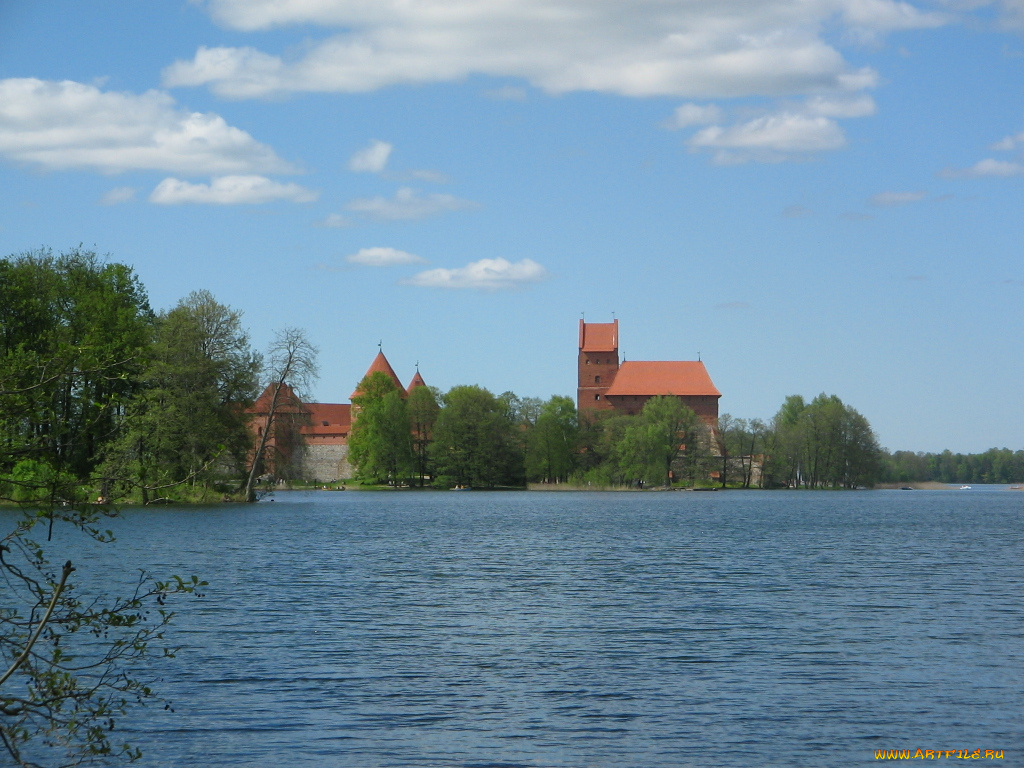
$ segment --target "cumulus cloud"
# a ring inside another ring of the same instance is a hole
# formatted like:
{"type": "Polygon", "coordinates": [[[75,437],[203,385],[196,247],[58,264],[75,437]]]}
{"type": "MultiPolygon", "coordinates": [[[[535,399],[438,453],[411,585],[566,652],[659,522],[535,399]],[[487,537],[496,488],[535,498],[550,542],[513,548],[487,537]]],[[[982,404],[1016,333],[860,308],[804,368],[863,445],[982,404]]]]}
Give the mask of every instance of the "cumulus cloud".
{"type": "Polygon", "coordinates": [[[138,191],[135,187],[123,186],[111,189],[100,199],[100,204],[108,206],[116,205],[133,201],[138,191]]]}
{"type": "Polygon", "coordinates": [[[711,151],[718,163],[731,164],[751,161],[776,162],[805,158],[816,153],[841,149],[846,146],[845,135],[836,120],[865,117],[874,114],[877,108],[873,98],[865,93],[845,94],[834,93],[828,95],[816,94],[800,102],[788,101],[772,111],[753,117],[748,109],[730,125],[725,110],[716,105],[682,104],[664,125],[671,129],[706,126],[691,135],[686,143],[695,151],[711,151]]]}
{"type": "Polygon", "coordinates": [[[852,37],[871,38],[895,30],[935,27],[947,19],[898,0],[760,0],[756,3],[673,0],[631,3],[626,14],[619,3],[570,0],[508,0],[498,3],[471,3],[446,0],[377,0],[372,3],[337,0],[210,0],[205,5],[221,24],[247,32],[288,25],[318,25],[337,29],[338,33],[310,44],[294,56],[281,56],[248,47],[199,48],[192,59],[177,61],[163,72],[167,87],[206,85],[225,97],[246,98],[301,91],[366,92],[397,84],[457,81],[474,74],[521,78],[547,92],[598,91],[630,96],[666,96],[710,98],[848,91],[868,87],[877,77],[871,70],[854,70],[825,35],[836,28],[852,37]]]}
{"type": "Polygon", "coordinates": [[[390,247],[372,247],[361,249],[357,252],[346,257],[347,262],[367,266],[380,267],[420,263],[427,262],[422,257],[390,247]]]}
{"type": "Polygon", "coordinates": [[[722,119],[722,111],[717,105],[701,105],[689,103],[677,107],[672,116],[664,125],[670,129],[681,129],[698,125],[706,125],[718,122],[722,119]]]}
{"type": "Polygon", "coordinates": [[[355,172],[362,172],[379,173],[384,170],[393,150],[393,145],[379,140],[373,140],[369,146],[353,154],[348,165],[349,169],[355,172]]]}
{"type": "Polygon", "coordinates": [[[998,177],[1005,178],[1024,175],[1024,165],[1020,162],[987,158],[966,169],[945,169],[941,175],[952,178],[963,177],[969,178],[998,177]]]}
{"type": "Polygon", "coordinates": [[[354,199],[346,205],[347,209],[373,219],[382,220],[410,220],[424,218],[445,212],[473,207],[477,204],[446,194],[423,194],[411,188],[403,187],[397,191],[393,198],[378,197],[354,199]]]}
{"type": "Polygon", "coordinates": [[[31,78],[0,79],[0,154],[17,161],[52,169],[86,168],[112,174],[126,171],[153,170],[185,174],[290,173],[297,170],[277,156],[274,151],[244,131],[229,125],[217,114],[190,112],[179,107],[170,95],[155,90],[139,94],[103,91],[96,87],[72,81],[47,81],[31,78]]]}
{"type": "Polygon", "coordinates": [[[1004,138],[991,146],[992,150],[1003,151],[1012,151],[1024,143],[1024,131],[1004,138]]]}
{"type": "MultiPolygon", "coordinates": [[[[1006,159],[984,158],[968,168],[945,168],[940,175],[950,178],[1014,177],[1024,175],[1024,156],[1019,156],[1018,159],[1006,159]]],[[[989,148],[995,151],[1012,152],[1024,148],[1024,131],[1003,138],[989,148]]],[[[1024,0],[1020,1],[1024,7],[1024,0]]]]}
{"type": "Polygon", "coordinates": [[[482,259],[457,269],[433,269],[422,272],[407,280],[401,281],[405,284],[426,287],[439,288],[493,290],[509,289],[544,280],[549,275],[545,268],[531,259],[524,259],[516,263],[512,263],[502,257],[495,259],[482,259]]]}
{"type": "Polygon", "coordinates": [[[408,172],[409,177],[416,180],[437,184],[447,184],[450,180],[448,176],[439,171],[428,169],[421,169],[408,172]]]}
{"type": "Polygon", "coordinates": [[[939,27],[949,22],[951,17],[942,13],[922,11],[907,2],[892,2],[888,0],[845,0],[841,4],[843,18],[851,35],[856,38],[866,41],[873,41],[883,34],[892,31],[939,27]]]}
{"type": "Polygon", "coordinates": [[[1024,0],[1002,0],[998,4],[1001,11],[1000,24],[1004,29],[1018,32],[1024,30],[1024,0]]]}
{"type": "Polygon", "coordinates": [[[808,99],[803,106],[803,110],[807,115],[835,118],[857,118],[870,116],[876,114],[877,106],[873,98],[866,94],[857,94],[852,96],[814,96],[808,99]]]}
{"type": "Polygon", "coordinates": [[[927,193],[922,191],[908,192],[904,192],[887,191],[872,196],[869,200],[870,204],[877,207],[893,207],[905,205],[921,201],[927,197],[927,193]]]}
{"type": "Polygon", "coordinates": [[[762,116],[727,127],[710,126],[697,132],[688,142],[691,147],[698,150],[715,150],[717,161],[724,163],[749,161],[774,162],[828,150],[835,150],[845,146],[845,137],[841,129],[835,121],[826,117],[787,112],[762,116]]]}
{"type": "Polygon", "coordinates": [[[260,204],[278,200],[286,200],[303,203],[317,200],[318,193],[293,183],[282,184],[258,175],[234,175],[215,178],[208,184],[195,184],[175,178],[164,179],[151,193],[149,200],[154,203],[167,205],[188,203],[229,205],[234,204],[260,204]]]}
{"type": "Polygon", "coordinates": [[[352,225],[351,220],[341,214],[333,213],[327,216],[316,224],[319,226],[330,228],[344,228],[352,225]]]}

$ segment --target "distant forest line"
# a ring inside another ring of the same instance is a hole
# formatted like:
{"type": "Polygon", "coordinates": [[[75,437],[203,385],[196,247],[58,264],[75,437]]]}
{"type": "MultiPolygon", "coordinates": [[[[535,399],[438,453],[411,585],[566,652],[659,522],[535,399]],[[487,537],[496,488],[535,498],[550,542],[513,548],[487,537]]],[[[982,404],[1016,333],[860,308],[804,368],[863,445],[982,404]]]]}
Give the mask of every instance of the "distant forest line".
{"type": "Polygon", "coordinates": [[[925,482],[993,484],[1013,484],[1024,483],[1024,450],[1013,451],[1007,448],[992,448],[980,454],[955,454],[948,450],[938,453],[927,453],[907,451],[898,451],[886,454],[885,472],[881,482],[925,482]]]}

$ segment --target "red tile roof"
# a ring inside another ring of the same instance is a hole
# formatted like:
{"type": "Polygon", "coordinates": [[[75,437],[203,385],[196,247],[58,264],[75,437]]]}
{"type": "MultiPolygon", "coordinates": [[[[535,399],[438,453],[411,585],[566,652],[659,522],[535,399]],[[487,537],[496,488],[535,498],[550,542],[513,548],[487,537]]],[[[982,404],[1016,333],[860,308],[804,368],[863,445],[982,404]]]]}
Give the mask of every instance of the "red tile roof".
{"type": "Polygon", "coordinates": [[[646,396],[663,395],[692,396],[720,396],[721,394],[714,385],[703,363],[698,361],[630,361],[622,363],[611,386],[606,393],[606,397],[623,396],[646,396]]]}
{"type": "Polygon", "coordinates": [[[310,415],[309,423],[299,428],[303,434],[314,435],[340,435],[347,434],[351,427],[351,404],[307,403],[306,407],[310,415]]]}
{"type": "Polygon", "coordinates": [[[579,331],[579,347],[580,351],[609,352],[618,350],[618,321],[616,320],[612,323],[587,323],[581,320],[579,331]]]}
{"type": "MultiPolygon", "coordinates": [[[[294,413],[301,412],[306,408],[294,391],[288,384],[284,382],[281,386],[277,406],[277,412],[284,413],[294,413]]],[[[272,403],[275,385],[270,383],[264,390],[251,407],[245,410],[252,413],[268,414],[272,403]]]]}
{"type": "MultiPolygon", "coordinates": [[[[397,390],[404,391],[404,388],[384,354],[380,350],[363,378],[365,378],[376,372],[382,372],[389,376],[393,381],[397,390]]],[[[358,386],[349,399],[355,399],[360,393],[358,386]]]]}
{"type": "Polygon", "coordinates": [[[421,375],[418,369],[410,383],[406,389],[406,393],[411,393],[416,387],[426,386],[425,382],[421,375]]]}

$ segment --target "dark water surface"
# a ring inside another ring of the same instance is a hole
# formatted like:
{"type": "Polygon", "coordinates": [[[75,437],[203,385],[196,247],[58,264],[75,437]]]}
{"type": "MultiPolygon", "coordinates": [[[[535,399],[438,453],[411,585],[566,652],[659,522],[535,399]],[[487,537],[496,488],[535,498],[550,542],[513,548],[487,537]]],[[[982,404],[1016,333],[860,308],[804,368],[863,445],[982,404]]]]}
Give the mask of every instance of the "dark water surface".
{"type": "Polygon", "coordinates": [[[936,492],[528,493],[280,493],[272,504],[132,511],[116,524],[120,543],[80,554],[81,570],[111,574],[142,565],[158,574],[197,574],[211,582],[204,599],[180,601],[173,639],[185,649],[161,669],[159,690],[174,701],[175,714],[152,708],[126,724],[129,739],[144,746],[146,768],[197,766],[532,766],[841,766],[875,764],[875,749],[1003,749],[1002,765],[1024,765],[1024,493],[976,490],[936,492]]]}

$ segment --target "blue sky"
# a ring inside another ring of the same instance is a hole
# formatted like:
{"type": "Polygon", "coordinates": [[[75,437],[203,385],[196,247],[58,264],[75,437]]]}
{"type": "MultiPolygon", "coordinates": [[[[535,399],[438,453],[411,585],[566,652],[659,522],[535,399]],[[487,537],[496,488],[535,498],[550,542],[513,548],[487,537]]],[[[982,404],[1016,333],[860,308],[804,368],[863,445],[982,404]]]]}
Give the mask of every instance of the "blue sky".
{"type": "Polygon", "coordinates": [[[886,448],[978,452],[994,446],[1023,447],[1024,2],[1020,0],[732,0],[703,4],[680,0],[507,0],[485,3],[456,0],[177,0],[0,2],[0,252],[84,245],[134,266],[159,310],[202,287],[244,314],[256,347],[265,347],[278,327],[302,326],[321,351],[317,400],[346,401],[380,342],[402,380],[411,378],[416,362],[428,383],[444,389],[467,382],[526,396],[574,395],[577,321],[618,319],[626,359],[703,359],[722,394],[721,409],[736,416],[770,418],[788,394],[834,393],[868,417],[886,448]]]}

